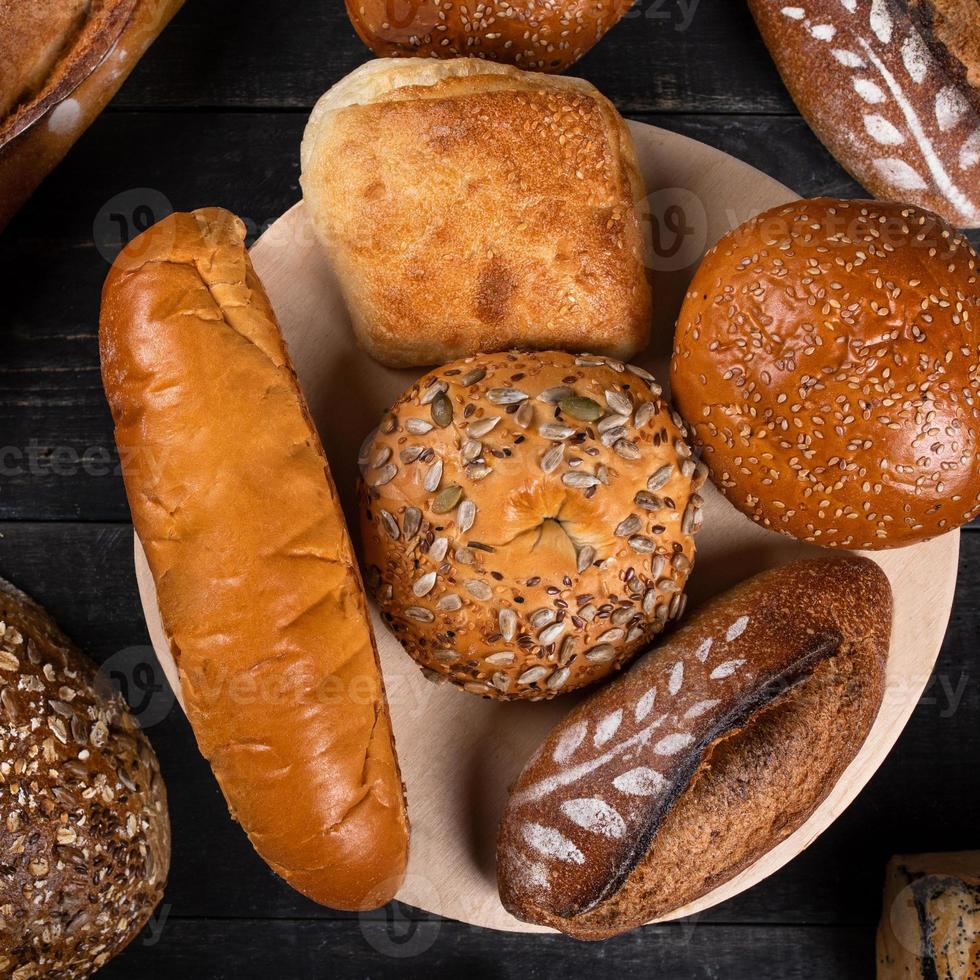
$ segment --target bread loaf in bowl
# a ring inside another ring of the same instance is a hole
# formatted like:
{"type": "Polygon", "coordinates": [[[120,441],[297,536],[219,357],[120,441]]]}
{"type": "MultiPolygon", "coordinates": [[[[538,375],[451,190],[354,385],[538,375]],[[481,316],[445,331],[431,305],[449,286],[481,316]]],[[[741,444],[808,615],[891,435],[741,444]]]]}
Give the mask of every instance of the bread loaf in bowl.
{"type": "Polygon", "coordinates": [[[115,94],[147,48],[181,6],[184,0],[0,0],[0,37],[3,41],[3,57],[0,61],[0,231],[115,94]]]}
{"type": "Polygon", "coordinates": [[[0,976],[15,978],[88,978],[128,945],[144,926],[163,897],[170,861],[170,831],[166,792],[154,752],[123,700],[39,605],[8,583],[0,579],[0,809],[0,849],[4,867],[0,879],[0,976]]]}
{"type": "Polygon", "coordinates": [[[765,572],[704,605],[666,640],[578,706],[550,734],[515,783],[500,824],[496,859],[502,904],[515,916],[584,939],[604,939],[679,909],[737,874],[797,829],[827,795],[866,739],[880,706],[892,618],[891,590],[883,571],[867,558],[833,557],[796,563],[765,572]]]}
{"type": "Polygon", "coordinates": [[[359,343],[374,358],[392,367],[440,364],[471,354],[523,347],[596,352],[626,359],[646,347],[650,330],[649,243],[642,227],[645,193],[628,128],[614,108],[594,87],[582,80],[536,74],[478,60],[384,59],[365,64],[335,86],[316,104],[302,146],[302,184],[305,203],[339,280],[359,343]]]}
{"type": "Polygon", "coordinates": [[[189,721],[234,815],[269,866],[305,895],[332,908],[359,909],[382,905],[395,895],[407,862],[408,822],[382,677],[361,578],[322,446],[309,414],[267,296],[245,249],[245,224],[220,208],[170,216],[129,244],[116,261],[104,287],[100,334],[103,380],[113,418],[134,525],[145,551],[189,721]]]}
{"type": "Polygon", "coordinates": [[[360,38],[379,57],[413,56],[443,58],[476,57],[512,64],[522,69],[546,72],[562,72],[589,50],[629,9],[633,0],[514,0],[510,2],[497,0],[415,0],[400,7],[385,0],[346,0],[347,12],[360,38]]]}
{"type": "Polygon", "coordinates": [[[836,159],[869,191],[880,199],[906,201],[936,212],[956,226],[980,227],[980,4],[972,0],[806,0],[792,4],[769,0],[749,0],[749,6],[783,79],[799,110],[836,159]]]}
{"type": "Polygon", "coordinates": [[[877,936],[877,980],[973,980],[980,975],[980,851],[950,853],[901,855],[892,858],[887,869],[881,922],[877,936]]]}
{"type": "Polygon", "coordinates": [[[764,526],[823,546],[872,550],[912,544],[957,528],[980,513],[980,296],[976,254],[967,241],[939,217],[910,206],[888,203],[820,199],[796,202],[770,210],[725,236],[707,255],[690,286],[678,320],[671,372],[673,400],[691,428],[715,483],[738,508],[764,526]]]}
{"type": "Polygon", "coordinates": [[[367,576],[384,618],[411,656],[438,678],[447,678],[472,693],[503,699],[545,699],[594,682],[624,665],[684,609],[684,587],[695,557],[694,535],[701,525],[701,487],[707,471],[691,457],[682,423],[668,409],[659,386],[647,372],[609,359],[558,352],[508,352],[456,361],[423,377],[398,400],[362,449],[361,514],[367,576]]]}

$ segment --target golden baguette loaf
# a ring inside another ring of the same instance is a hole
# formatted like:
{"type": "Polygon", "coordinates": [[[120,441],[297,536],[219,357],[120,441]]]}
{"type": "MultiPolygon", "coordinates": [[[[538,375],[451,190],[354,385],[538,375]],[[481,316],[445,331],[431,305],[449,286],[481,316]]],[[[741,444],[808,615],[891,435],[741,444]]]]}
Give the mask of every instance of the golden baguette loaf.
{"type": "Polygon", "coordinates": [[[302,184],[305,204],[340,282],[359,344],[374,358],[392,367],[439,364],[470,355],[518,348],[596,353],[627,359],[647,346],[652,304],[647,272],[653,263],[643,221],[648,209],[630,131],[612,104],[586,81],[534,73],[475,59],[380,59],[361,66],[326,92],[312,112],[302,144],[302,184]]]}
{"type": "Polygon", "coordinates": [[[581,939],[604,939],[679,909],[736,875],[798,828],[831,790],[864,741],[880,708],[892,618],[892,594],[886,575],[869,559],[849,557],[802,561],[758,575],[705,605],[668,639],[579,706],[553,730],[517,780],[501,822],[498,841],[498,879],[503,905],[519,919],[553,927],[581,939]]]}
{"type": "Polygon", "coordinates": [[[245,250],[243,222],[219,208],[172,215],[132,242],[120,255],[105,284],[100,330],[103,379],[113,418],[134,523],[154,577],[162,619],[177,666],[186,709],[201,750],[211,763],[234,817],[242,824],[259,854],[296,889],[331,908],[358,909],[382,905],[397,891],[407,860],[408,825],[386,698],[361,580],[328,465],[267,298],[245,250]]]}
{"type": "Polygon", "coordinates": [[[185,0],[0,0],[0,130],[0,230],[112,98],[144,53],[185,0]]]}

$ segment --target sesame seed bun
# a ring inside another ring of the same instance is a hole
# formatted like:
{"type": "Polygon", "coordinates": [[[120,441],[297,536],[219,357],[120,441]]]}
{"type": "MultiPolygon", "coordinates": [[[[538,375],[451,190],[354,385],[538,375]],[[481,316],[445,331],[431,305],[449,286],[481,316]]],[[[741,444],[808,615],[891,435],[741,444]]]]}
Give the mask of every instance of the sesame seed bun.
{"type": "Polygon", "coordinates": [[[700,488],[707,471],[693,460],[680,419],[669,411],[651,375],[611,359],[547,352],[481,355],[447,365],[423,377],[400,398],[362,449],[361,514],[367,576],[385,619],[411,656],[436,678],[445,677],[473,693],[503,699],[543,699],[593,683],[627,663],[685,607],[684,587],[696,553],[693,537],[701,522],[700,488]]]}
{"type": "Polygon", "coordinates": [[[394,14],[389,0],[346,0],[347,12],[356,31],[367,46],[379,57],[417,56],[442,58],[477,57],[514,65],[524,69],[551,72],[562,72],[588,51],[630,8],[633,0],[531,0],[456,2],[449,0],[421,0],[405,5],[400,17],[394,14]]]}
{"type": "Polygon", "coordinates": [[[44,977],[88,978],[124,948],[139,933],[162,897],[170,862],[170,831],[166,794],[155,753],[119,695],[102,689],[93,663],[81,654],[38,605],[0,578],[0,820],[0,845],[5,870],[0,879],[0,976],[23,980],[44,977]]]}
{"type": "Polygon", "coordinates": [[[817,199],[771,209],[724,237],[707,256],[690,287],[678,321],[672,365],[674,402],[692,428],[715,483],[740,510],[762,525],[816,544],[852,549],[876,549],[913,544],[961,526],[980,512],[980,351],[977,258],[969,243],[943,220],[915,207],[890,203],[817,199]]]}

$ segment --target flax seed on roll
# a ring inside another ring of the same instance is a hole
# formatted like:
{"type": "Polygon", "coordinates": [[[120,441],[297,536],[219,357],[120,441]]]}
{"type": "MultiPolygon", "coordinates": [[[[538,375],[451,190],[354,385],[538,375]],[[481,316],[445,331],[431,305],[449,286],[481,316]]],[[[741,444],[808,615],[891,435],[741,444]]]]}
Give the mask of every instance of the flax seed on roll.
{"type": "Polygon", "coordinates": [[[393,8],[389,0],[346,0],[348,15],[360,38],[379,57],[411,56],[445,58],[476,57],[512,64],[523,69],[550,72],[562,72],[589,50],[628,10],[634,0],[501,0],[413,0],[400,11],[393,8]]]}
{"type": "Polygon", "coordinates": [[[691,457],[681,420],[666,407],[659,386],[647,372],[612,359],[549,352],[482,355],[451,363],[423,377],[400,398],[362,449],[361,514],[367,576],[385,619],[411,656],[425,668],[477,694],[504,699],[542,699],[590,684],[624,665],[685,608],[684,588],[695,554],[693,535],[702,523],[699,490],[707,471],[691,457]]]}
{"type": "Polygon", "coordinates": [[[959,527],[980,513],[980,306],[976,254],[965,238],[934,214],[902,204],[821,199],[795,202],[764,213],[723,238],[707,256],[690,287],[678,321],[672,365],[674,403],[691,426],[715,482],[739,509],[766,527],[824,546],[874,549],[909,545],[959,527]]]}

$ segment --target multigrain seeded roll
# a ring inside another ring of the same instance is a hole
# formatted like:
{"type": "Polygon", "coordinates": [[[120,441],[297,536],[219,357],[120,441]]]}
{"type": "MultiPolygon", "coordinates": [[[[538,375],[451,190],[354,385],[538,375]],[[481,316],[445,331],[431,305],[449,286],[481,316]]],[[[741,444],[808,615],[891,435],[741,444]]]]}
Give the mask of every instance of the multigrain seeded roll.
{"type": "Polygon", "coordinates": [[[170,830],[166,794],[156,756],[120,696],[101,689],[94,664],[82,655],[39,605],[0,578],[0,934],[0,977],[22,980],[51,977],[81,980],[100,969],[139,933],[162,898],[170,861],[170,830]]]}
{"type": "Polygon", "coordinates": [[[908,205],[817,198],[772,209],[731,232],[708,254],[692,282],[678,320],[672,365],[672,396],[691,427],[716,484],[737,507],[761,525],[823,546],[873,550],[908,545],[951,531],[980,513],[980,292],[976,255],[968,241],[937,216],[908,205]]]}
{"type": "Polygon", "coordinates": [[[473,693],[503,699],[543,699],[593,683],[627,663],[668,622],[684,612],[684,587],[696,553],[693,536],[700,526],[704,467],[693,460],[680,419],[669,411],[653,378],[641,369],[608,359],[547,352],[485,355],[455,362],[425,376],[400,398],[362,449],[361,514],[367,576],[385,619],[412,657],[436,677],[445,677],[473,693]]]}

